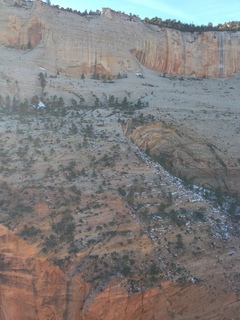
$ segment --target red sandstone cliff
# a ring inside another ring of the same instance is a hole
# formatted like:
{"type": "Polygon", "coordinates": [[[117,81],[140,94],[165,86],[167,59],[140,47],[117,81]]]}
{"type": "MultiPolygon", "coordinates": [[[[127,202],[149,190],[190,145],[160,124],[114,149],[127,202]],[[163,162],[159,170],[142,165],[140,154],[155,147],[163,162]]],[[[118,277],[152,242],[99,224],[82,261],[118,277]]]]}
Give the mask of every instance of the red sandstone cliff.
{"type": "Polygon", "coordinates": [[[8,320],[12,319],[16,320],[37,319],[54,319],[58,320],[65,319],[80,319],[79,310],[89,293],[89,286],[78,277],[72,279],[66,275],[57,267],[52,266],[43,259],[36,258],[36,250],[35,246],[27,245],[23,240],[18,238],[6,228],[0,225],[0,238],[1,242],[0,249],[1,262],[0,277],[0,320],[8,320]]]}
{"type": "Polygon", "coordinates": [[[59,70],[70,76],[79,77],[82,72],[90,74],[94,72],[109,75],[116,75],[120,72],[134,72],[139,70],[141,64],[151,69],[169,73],[213,77],[227,77],[240,72],[240,49],[239,44],[240,32],[220,32],[186,33],[170,29],[162,29],[156,26],[146,24],[136,18],[131,20],[126,16],[104,8],[100,16],[92,16],[82,17],[77,14],[60,10],[49,6],[39,1],[32,2],[24,7],[13,7],[14,1],[9,1],[0,0],[1,29],[0,36],[0,45],[11,46],[24,49],[34,48],[33,53],[27,52],[33,60],[49,70],[59,70]]]}
{"type": "MultiPolygon", "coordinates": [[[[236,262],[238,258],[231,260],[228,247],[208,234],[201,233],[207,240],[205,249],[197,225],[195,230],[184,233],[184,239],[191,235],[192,239],[187,242],[186,248],[189,252],[187,258],[175,256],[173,236],[182,231],[178,229],[173,231],[171,225],[166,243],[161,237],[163,253],[159,254],[160,259],[167,254],[183,264],[190,266],[199,277],[206,275],[205,281],[198,283],[189,279],[181,283],[176,281],[154,279],[154,288],[131,293],[126,290],[126,279],[115,274],[113,279],[106,281],[100,291],[94,289],[92,284],[84,282],[81,272],[76,267],[84,257],[85,251],[81,251],[77,256],[71,255],[67,266],[64,271],[46,261],[47,257],[40,255],[41,250],[35,245],[28,244],[4,227],[0,225],[0,320],[7,320],[63,320],[110,320],[114,319],[163,320],[177,319],[181,320],[198,319],[207,320],[235,318],[239,317],[239,275],[236,262]],[[203,248],[197,257],[191,246],[194,241],[199,241],[203,248]],[[234,282],[229,276],[230,265],[234,278],[234,282]],[[220,246],[224,247],[224,256],[220,255],[220,246]],[[172,253],[167,251],[170,247],[172,241],[172,253]],[[211,245],[216,247],[218,251],[214,252],[211,245]]],[[[14,7],[12,0],[0,0],[0,45],[12,47],[22,52],[36,65],[42,66],[48,71],[63,71],[69,76],[79,77],[82,72],[90,74],[96,70],[100,74],[116,74],[120,72],[135,72],[141,68],[141,64],[156,70],[172,73],[222,77],[227,76],[239,71],[240,65],[239,33],[217,33],[190,34],[146,25],[139,20],[130,21],[124,16],[107,9],[98,17],[83,17],[50,7],[38,1],[29,4],[25,7],[14,7]]],[[[139,144],[162,148],[165,141],[161,125],[153,125],[144,128],[138,127],[131,137],[139,144]],[[137,141],[140,134],[146,134],[146,140],[137,141]]],[[[46,203],[46,213],[40,204],[30,218],[27,214],[19,218],[21,226],[29,222],[34,225],[35,213],[42,218],[36,222],[36,226],[53,233],[51,226],[53,218],[46,203]],[[47,223],[40,215],[46,215],[47,223]]],[[[114,199],[109,197],[105,204],[115,203],[115,207],[104,214],[101,218],[102,224],[114,222],[115,211],[120,217],[127,203],[115,200],[121,196],[114,195],[114,199]]],[[[188,163],[187,152],[199,151],[197,147],[189,143],[181,154],[176,154],[177,164],[183,162],[192,165],[194,158],[188,163]]],[[[175,148],[174,142],[183,143],[175,130],[163,128],[169,139],[167,147],[175,148]]],[[[121,222],[121,229],[124,221],[130,229],[146,227],[136,219],[131,223],[131,215],[127,214],[121,222]]],[[[128,184],[124,172],[126,163],[136,166],[136,158],[131,158],[120,165],[124,179],[124,186],[128,184]]],[[[130,249],[138,248],[139,242],[151,243],[150,237],[145,236],[130,243],[130,249]]],[[[119,247],[124,249],[128,246],[122,246],[123,237],[116,243],[115,237],[106,249],[119,247]]],[[[230,176],[233,183],[229,189],[239,186],[236,171],[230,176]]],[[[17,150],[18,145],[30,142],[26,139],[9,146],[13,150],[17,150]]],[[[220,177],[223,172],[222,162],[218,163],[220,177]]],[[[150,249],[157,255],[158,244],[150,249]]],[[[98,226],[94,218],[92,224],[92,228],[98,226]]],[[[154,219],[149,231],[156,227],[154,219]]],[[[207,157],[214,150],[207,148],[209,152],[205,153],[207,157]]],[[[100,210],[97,205],[93,212],[97,214],[100,210]]],[[[184,141],[191,141],[190,137],[184,136],[184,141]]],[[[55,223],[59,223],[56,209],[55,223]]],[[[75,237],[78,238],[82,235],[76,231],[75,237]]],[[[58,159],[62,160],[62,148],[58,159]]],[[[144,246],[142,254],[148,251],[144,246]]],[[[86,231],[89,226],[86,218],[86,231]]],[[[74,209],[74,218],[78,216],[74,209]]],[[[203,231],[205,226],[199,223],[203,231]]],[[[154,232],[163,232],[162,228],[154,232]]],[[[214,152],[214,159],[219,160],[214,152]]],[[[5,143],[10,140],[7,135],[5,143]]],[[[152,186],[149,191],[152,197],[152,186]]],[[[143,170],[150,171],[145,166],[143,170]]],[[[200,144],[196,146],[207,147],[200,144]]]]}
{"type": "Polygon", "coordinates": [[[189,134],[187,128],[182,127],[167,126],[160,123],[151,124],[143,126],[138,126],[135,128],[131,128],[132,121],[130,120],[128,124],[125,128],[125,132],[133,142],[145,151],[148,149],[151,155],[155,157],[164,167],[175,175],[188,180],[197,185],[205,186],[206,188],[215,189],[219,188],[224,191],[233,194],[240,192],[240,186],[239,175],[240,171],[237,159],[233,161],[232,156],[225,152],[222,152],[220,147],[213,144],[202,137],[200,138],[198,133],[193,134],[189,134]]]}
{"type": "Polygon", "coordinates": [[[42,320],[111,320],[115,319],[122,320],[131,320],[135,319],[142,320],[170,320],[174,318],[181,320],[193,319],[192,315],[201,319],[208,320],[227,319],[228,314],[237,317],[239,313],[239,302],[236,292],[224,293],[224,287],[218,286],[219,292],[212,292],[202,285],[190,283],[182,285],[166,281],[161,282],[158,287],[131,295],[123,289],[118,281],[113,281],[102,293],[91,293],[91,287],[83,281],[79,275],[71,277],[69,271],[65,274],[57,267],[53,266],[36,256],[36,251],[35,247],[27,244],[1,225],[0,230],[0,253],[1,259],[0,282],[0,320],[25,320],[29,319],[42,320]]]}

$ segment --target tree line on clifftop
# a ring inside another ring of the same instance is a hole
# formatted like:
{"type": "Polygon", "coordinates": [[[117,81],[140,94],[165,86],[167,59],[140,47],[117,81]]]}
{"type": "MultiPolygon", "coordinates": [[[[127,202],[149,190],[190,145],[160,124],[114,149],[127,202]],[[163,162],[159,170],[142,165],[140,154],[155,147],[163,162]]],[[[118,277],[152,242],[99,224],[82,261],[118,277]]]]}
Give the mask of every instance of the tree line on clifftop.
{"type": "Polygon", "coordinates": [[[226,22],[222,24],[218,24],[217,26],[212,26],[214,25],[210,22],[206,25],[196,26],[192,23],[190,24],[186,23],[182,23],[181,21],[173,19],[169,19],[163,20],[161,18],[155,17],[151,19],[147,18],[143,19],[145,23],[156,25],[163,28],[169,28],[178,30],[184,32],[196,32],[217,31],[236,31],[240,30],[240,21],[236,21],[226,22]]]}
{"type": "MultiPolygon", "coordinates": [[[[181,21],[174,19],[168,19],[164,20],[158,17],[156,17],[149,19],[147,16],[143,21],[148,24],[151,24],[156,25],[163,28],[168,28],[178,30],[184,32],[195,32],[218,31],[236,31],[240,30],[240,21],[234,21],[222,23],[215,26],[210,22],[206,25],[202,24],[201,26],[197,26],[192,23],[190,24],[186,23],[182,23],[181,21]]],[[[54,5],[53,7],[70,12],[76,13],[82,16],[87,16],[87,15],[91,16],[98,15],[98,17],[101,13],[100,9],[95,11],[90,10],[89,12],[86,10],[82,12],[68,8],[65,9],[61,7],[61,9],[58,5],[54,5]]],[[[136,15],[129,13],[128,17],[130,21],[133,21],[133,18],[140,18],[136,15]]],[[[125,15],[126,15],[124,12],[120,12],[125,15]]]]}
{"type": "MultiPolygon", "coordinates": [[[[157,25],[162,28],[168,28],[178,30],[184,32],[195,32],[218,31],[240,31],[240,21],[233,21],[222,23],[220,23],[214,27],[211,21],[206,25],[202,24],[200,27],[192,23],[188,24],[189,23],[182,23],[181,21],[174,19],[168,19],[164,20],[159,17],[155,17],[151,18],[146,17],[143,21],[147,24],[157,25]]],[[[74,10],[71,8],[64,8],[57,5],[51,5],[51,0],[46,0],[47,5],[62,11],[72,12],[81,16],[101,16],[101,10],[92,11],[94,10],[88,10],[90,11],[85,10],[82,12],[78,10],[74,10]]],[[[130,21],[134,21],[136,18],[140,19],[138,15],[131,14],[125,14],[125,12],[118,11],[117,13],[120,13],[128,17],[130,21]]],[[[29,1],[25,0],[21,5],[16,0],[14,6],[21,7],[25,7],[25,3],[29,3],[34,1],[29,1]]]]}

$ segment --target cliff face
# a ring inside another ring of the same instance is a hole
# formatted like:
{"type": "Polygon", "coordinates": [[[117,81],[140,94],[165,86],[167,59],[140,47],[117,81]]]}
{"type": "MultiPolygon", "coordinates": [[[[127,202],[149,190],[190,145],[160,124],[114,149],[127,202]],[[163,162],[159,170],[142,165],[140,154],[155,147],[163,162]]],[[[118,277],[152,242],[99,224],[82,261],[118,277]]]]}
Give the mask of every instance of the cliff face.
{"type": "Polygon", "coordinates": [[[0,320],[7,320],[153,320],[190,319],[215,320],[239,317],[239,213],[235,206],[231,216],[210,200],[206,201],[201,190],[190,190],[139,151],[123,134],[120,121],[133,116],[123,132],[143,150],[147,150],[177,175],[181,175],[212,188],[220,187],[229,192],[239,191],[239,149],[238,145],[239,123],[239,79],[197,79],[171,76],[159,77],[159,74],[145,69],[144,79],[131,76],[115,81],[115,85],[90,79],[79,80],[81,73],[113,75],[141,71],[142,65],[163,72],[203,76],[224,77],[239,71],[240,57],[238,45],[240,33],[214,33],[192,34],[146,25],[134,16],[131,20],[125,15],[105,8],[100,16],[82,16],[51,7],[39,1],[24,1],[0,0],[0,34],[1,126],[0,221],[12,231],[0,224],[0,320]],[[69,100],[77,97],[76,106],[56,108],[51,104],[51,113],[45,114],[43,110],[36,111],[29,107],[12,108],[7,95],[28,98],[35,94],[43,95],[37,74],[46,68],[46,102],[60,94],[69,100]],[[111,106],[110,96],[121,102],[125,96],[133,104],[138,100],[146,106],[140,110],[111,106]],[[90,100],[89,104],[80,103],[83,97],[90,100]],[[144,122],[135,125],[134,121],[139,118],[144,122]],[[59,77],[51,73],[60,71],[59,77]],[[97,108],[98,101],[104,103],[97,108]]]}
{"type": "Polygon", "coordinates": [[[240,170],[238,161],[232,157],[231,153],[224,151],[220,142],[216,140],[214,144],[206,140],[196,132],[189,134],[187,128],[171,125],[169,127],[160,123],[146,125],[142,126],[140,125],[133,129],[131,120],[125,128],[125,133],[129,136],[131,140],[143,150],[148,152],[168,170],[175,175],[192,183],[212,189],[220,189],[225,192],[234,194],[240,192],[239,176],[240,170]]]}
{"type": "Polygon", "coordinates": [[[232,309],[231,314],[237,316],[239,311],[238,302],[235,294],[231,294],[225,300],[222,295],[217,302],[207,290],[202,286],[190,284],[184,285],[174,284],[168,281],[160,283],[160,288],[156,288],[143,293],[138,293],[129,298],[126,293],[117,285],[107,288],[104,292],[98,295],[94,300],[84,319],[89,320],[110,320],[114,319],[125,320],[130,320],[134,319],[143,320],[149,320],[153,319],[160,320],[170,320],[174,318],[184,320],[193,319],[193,313],[197,319],[212,320],[225,319],[228,315],[229,310],[232,309]],[[188,304],[186,304],[186,297],[188,297],[188,304]],[[219,300],[221,302],[218,306],[219,300]],[[211,303],[209,304],[210,299],[211,303]]]}
{"type": "Polygon", "coordinates": [[[40,1],[36,1],[17,8],[13,6],[14,1],[1,1],[1,21],[0,44],[24,49],[35,48],[34,60],[49,70],[58,70],[64,72],[69,76],[78,77],[83,73],[90,74],[94,72],[107,75],[116,75],[120,72],[135,72],[140,70],[140,64],[155,70],[169,73],[212,77],[227,77],[240,72],[240,50],[239,46],[240,32],[227,32],[184,33],[169,29],[162,29],[152,25],[148,25],[136,18],[131,19],[123,14],[113,12],[109,9],[103,9],[101,16],[90,16],[82,17],[76,14],[50,7],[40,1]]]}
{"type": "Polygon", "coordinates": [[[103,292],[92,295],[90,286],[83,281],[80,276],[71,277],[70,272],[65,274],[57,267],[52,266],[48,263],[36,257],[36,247],[26,244],[23,240],[18,238],[10,231],[1,225],[0,230],[0,237],[1,241],[0,248],[1,265],[0,278],[0,320],[7,320],[13,319],[20,320],[32,319],[39,320],[96,320],[128,319],[149,320],[153,319],[170,320],[176,317],[183,320],[192,318],[193,314],[200,319],[209,320],[224,318],[230,314],[237,317],[239,310],[238,299],[236,293],[222,294],[223,288],[219,288],[218,299],[213,298],[213,293],[208,291],[204,286],[192,283],[184,284],[175,284],[169,281],[162,281],[157,288],[149,289],[143,293],[139,292],[133,295],[128,294],[117,281],[113,281],[103,292]]]}
{"type": "Polygon", "coordinates": [[[55,267],[43,260],[36,258],[37,251],[35,246],[29,245],[17,237],[1,224],[0,229],[0,237],[1,241],[0,250],[1,261],[0,282],[0,319],[5,320],[16,319],[20,320],[27,319],[80,319],[80,309],[89,293],[89,286],[78,277],[72,278],[67,276],[57,267],[55,267]]]}
{"type": "Polygon", "coordinates": [[[44,31],[44,20],[42,23],[40,15],[41,8],[41,4],[36,2],[30,6],[26,4],[25,6],[18,8],[13,7],[11,2],[1,1],[0,5],[1,11],[1,27],[0,44],[2,45],[19,48],[20,49],[26,49],[35,48],[39,44],[42,39],[44,31]]]}
{"type": "Polygon", "coordinates": [[[184,33],[179,31],[168,29],[163,30],[155,30],[158,34],[155,43],[152,41],[150,42],[146,39],[142,42],[140,46],[133,50],[134,54],[142,64],[150,68],[168,73],[190,75],[201,77],[226,77],[239,72],[239,61],[240,53],[238,44],[240,33],[218,32],[192,33],[184,33]]]}

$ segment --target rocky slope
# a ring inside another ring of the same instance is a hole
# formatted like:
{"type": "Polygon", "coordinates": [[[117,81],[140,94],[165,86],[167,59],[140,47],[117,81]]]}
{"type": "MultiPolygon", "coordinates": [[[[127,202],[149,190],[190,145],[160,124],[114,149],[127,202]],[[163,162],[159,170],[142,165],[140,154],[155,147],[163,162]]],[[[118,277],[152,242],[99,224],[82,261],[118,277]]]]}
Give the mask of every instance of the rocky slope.
{"type": "Polygon", "coordinates": [[[127,120],[129,110],[122,111],[113,107],[96,107],[70,109],[64,116],[27,112],[14,112],[9,114],[7,110],[2,110],[0,127],[1,149],[1,223],[9,228],[1,226],[1,268],[0,272],[1,316],[2,320],[48,319],[65,320],[122,319],[205,319],[226,319],[230,315],[237,319],[239,312],[239,225],[236,210],[238,204],[233,202],[235,209],[230,211],[231,202],[221,199],[201,188],[187,189],[180,180],[176,179],[124,137],[118,117],[127,120]]]}
{"type": "Polygon", "coordinates": [[[187,128],[177,123],[171,122],[171,124],[156,123],[142,126],[137,124],[139,121],[130,121],[125,128],[125,132],[134,143],[140,147],[143,151],[147,152],[170,172],[186,181],[186,183],[193,183],[209,189],[220,190],[227,193],[236,194],[240,194],[240,186],[239,181],[240,171],[238,158],[233,158],[226,150],[220,149],[222,148],[217,141],[215,145],[196,132],[196,128],[190,133],[187,128]]]}
{"type": "Polygon", "coordinates": [[[1,24],[0,43],[2,45],[28,50],[24,54],[49,71],[60,71],[71,77],[80,77],[82,73],[91,74],[96,73],[108,75],[116,75],[120,72],[132,72],[141,71],[140,63],[150,69],[169,73],[207,77],[225,77],[240,72],[240,55],[239,42],[240,32],[227,32],[184,33],[174,30],[161,28],[146,24],[135,17],[130,19],[127,15],[114,12],[109,9],[103,9],[101,16],[88,16],[82,17],[76,14],[50,7],[38,0],[31,2],[21,2],[22,6],[13,7],[14,0],[1,0],[0,5],[1,24]]]}
{"type": "Polygon", "coordinates": [[[54,320],[110,320],[114,319],[159,320],[213,320],[238,319],[240,313],[239,304],[240,281],[239,272],[239,200],[190,184],[192,183],[212,189],[218,188],[231,194],[239,191],[240,114],[239,109],[240,88],[239,75],[226,79],[201,79],[193,77],[167,75],[147,69],[144,65],[163,72],[223,77],[239,71],[239,49],[236,45],[240,33],[219,33],[185,34],[146,25],[137,19],[105,9],[100,16],[82,16],[48,6],[40,1],[28,2],[17,0],[18,6],[11,0],[0,0],[0,69],[0,145],[0,320],[7,320],[54,320]],[[128,77],[107,81],[90,79],[94,72],[111,76],[126,73],[128,77]],[[46,86],[42,89],[38,76],[39,72],[45,73],[46,86]],[[35,110],[39,100],[45,102],[46,108],[35,110]],[[142,71],[144,78],[134,76],[135,71],[142,71]],[[143,150],[156,157],[156,161],[146,155],[143,150]],[[85,74],[85,79],[80,79],[81,73],[85,74]]]}
{"type": "MultiPolygon", "coordinates": [[[[113,281],[103,292],[95,294],[91,291],[91,287],[83,281],[81,277],[63,273],[60,269],[36,257],[36,247],[28,245],[21,239],[17,238],[14,234],[1,225],[0,230],[1,281],[0,288],[0,316],[1,320],[15,319],[20,320],[32,319],[47,320],[53,319],[58,320],[66,319],[77,320],[92,320],[97,319],[101,320],[124,319],[130,320],[134,319],[143,320],[159,319],[163,320],[180,319],[194,319],[193,315],[199,319],[227,319],[229,314],[237,319],[239,312],[239,300],[236,293],[232,292],[227,294],[223,293],[225,287],[221,288],[222,292],[214,293],[208,288],[201,285],[190,283],[184,285],[163,280],[156,288],[130,295],[127,291],[122,288],[118,281],[113,281]]],[[[216,288],[220,291],[220,285],[216,288]]]]}

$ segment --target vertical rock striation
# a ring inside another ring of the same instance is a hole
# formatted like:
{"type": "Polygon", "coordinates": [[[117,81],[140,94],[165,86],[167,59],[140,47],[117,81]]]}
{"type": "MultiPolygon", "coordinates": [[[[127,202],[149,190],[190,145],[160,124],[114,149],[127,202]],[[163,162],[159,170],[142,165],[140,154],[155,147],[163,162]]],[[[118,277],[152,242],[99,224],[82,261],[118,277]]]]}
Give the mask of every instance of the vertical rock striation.
{"type": "Polygon", "coordinates": [[[210,320],[225,319],[229,314],[236,318],[239,314],[239,301],[237,292],[224,293],[224,284],[218,284],[218,299],[212,299],[212,293],[203,285],[190,282],[182,284],[169,281],[163,281],[154,288],[131,295],[122,287],[120,281],[114,280],[101,292],[91,291],[91,286],[83,281],[80,275],[71,276],[71,271],[63,272],[57,267],[52,265],[36,256],[37,251],[34,245],[30,245],[18,238],[10,231],[1,224],[0,232],[0,320],[25,320],[29,319],[33,320],[110,320],[114,319],[123,320],[149,320],[153,319],[160,320],[170,320],[174,317],[183,320],[192,319],[193,315],[201,319],[210,320]]]}
{"type": "Polygon", "coordinates": [[[36,319],[54,319],[58,320],[67,319],[80,319],[81,308],[89,293],[89,286],[81,280],[78,276],[72,278],[67,276],[57,267],[51,265],[45,261],[36,257],[36,251],[35,247],[27,244],[21,239],[17,238],[11,231],[1,225],[0,228],[0,258],[0,317],[1,320],[8,320],[12,319],[17,320],[36,319]]]}
{"type": "Polygon", "coordinates": [[[23,49],[35,49],[34,60],[49,70],[65,72],[67,76],[78,77],[83,73],[89,74],[96,72],[102,75],[116,75],[120,72],[135,72],[140,70],[142,65],[148,68],[162,72],[203,77],[227,77],[240,72],[240,32],[197,32],[191,33],[168,29],[146,24],[137,18],[131,18],[126,15],[104,8],[101,15],[81,16],[75,13],[65,11],[51,7],[40,1],[31,2],[22,7],[15,7],[11,1],[6,2],[1,0],[0,5],[1,28],[0,37],[0,45],[11,46],[23,49]]]}

